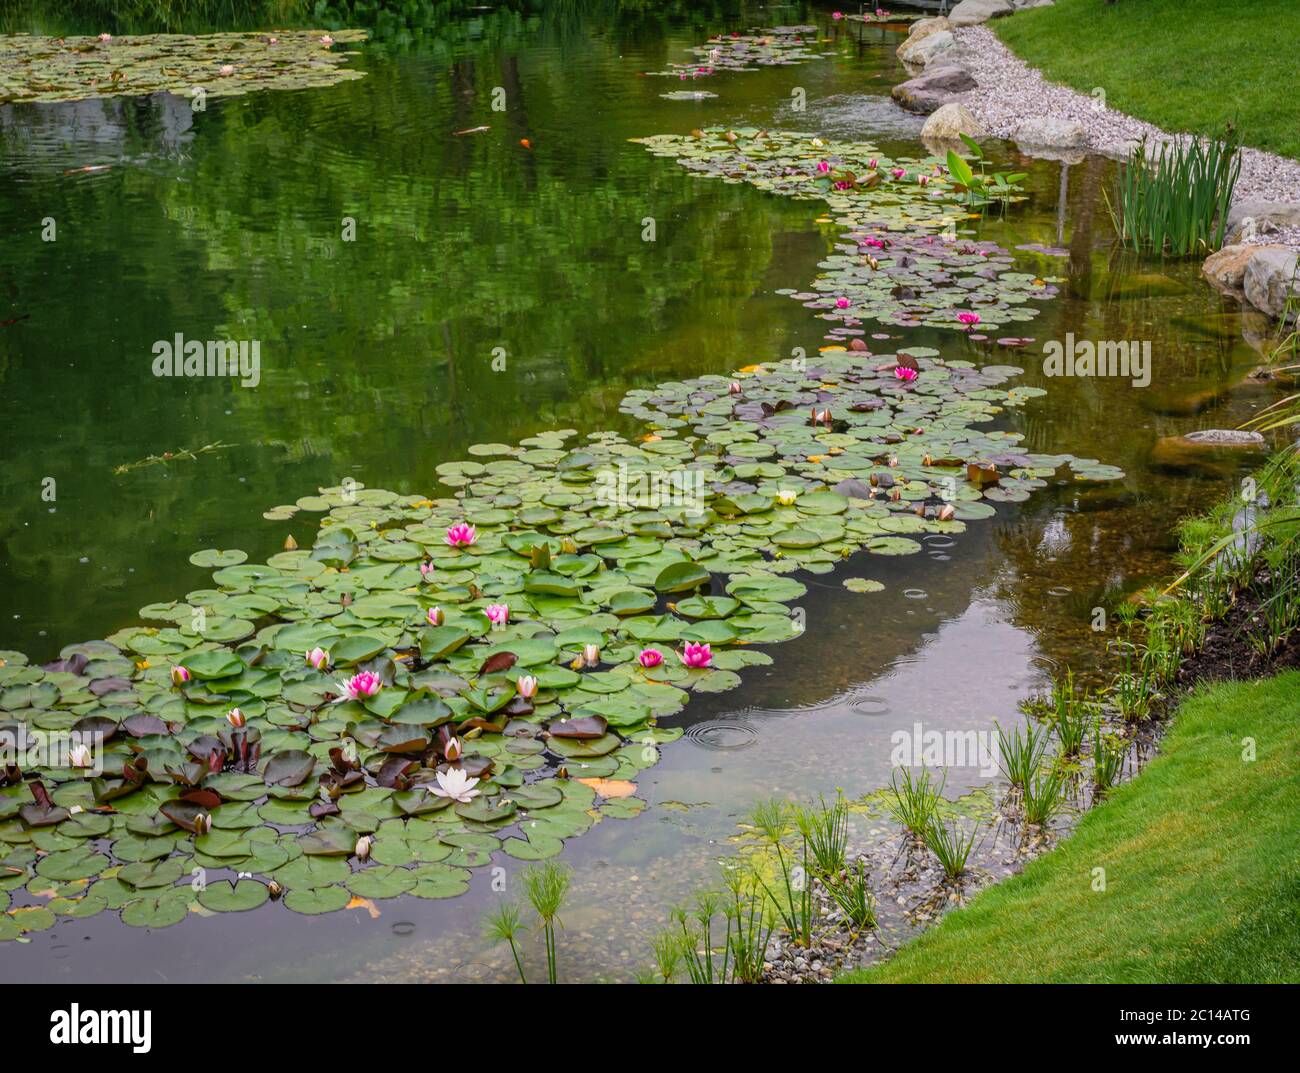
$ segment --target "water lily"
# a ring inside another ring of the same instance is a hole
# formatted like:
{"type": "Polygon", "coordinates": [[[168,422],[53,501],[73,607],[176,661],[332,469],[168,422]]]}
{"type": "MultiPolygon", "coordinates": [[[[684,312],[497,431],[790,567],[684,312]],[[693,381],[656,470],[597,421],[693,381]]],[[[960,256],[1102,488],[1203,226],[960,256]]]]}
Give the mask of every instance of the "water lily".
{"type": "Polygon", "coordinates": [[[830,164],[827,161],[823,160],[816,165],[816,170],[821,174],[826,174],[830,172],[831,168],[830,164]]]}
{"type": "Polygon", "coordinates": [[[369,858],[373,844],[373,839],[369,836],[363,835],[357,841],[354,848],[354,853],[358,860],[363,861],[369,858]]]}
{"type": "Polygon", "coordinates": [[[305,653],[305,662],[318,671],[323,670],[329,665],[329,652],[318,646],[305,653]]]}
{"type": "Polygon", "coordinates": [[[505,626],[509,619],[509,608],[507,604],[503,603],[489,604],[485,609],[485,615],[494,628],[499,628],[505,626]]]}
{"type": "Polygon", "coordinates": [[[742,391],[742,385],[737,381],[732,380],[729,385],[729,393],[732,395],[739,395],[742,391]]]}
{"type": "Polygon", "coordinates": [[[811,422],[814,426],[820,424],[829,426],[832,422],[831,411],[827,408],[813,408],[811,412],[811,422]]]}
{"type": "Polygon", "coordinates": [[[354,700],[358,701],[370,698],[378,694],[382,688],[382,682],[377,674],[367,671],[362,671],[345,680],[340,681],[338,685],[342,692],[336,703],[346,700],[354,700]]]}
{"type": "Polygon", "coordinates": [[[849,298],[841,296],[837,298],[835,304],[837,308],[842,309],[848,308],[851,304],[849,298]]]}
{"type": "Polygon", "coordinates": [[[904,366],[895,366],[894,374],[896,379],[909,384],[917,378],[918,374],[917,370],[904,366]]]}
{"type": "Polygon", "coordinates": [[[780,489],[777,493],[777,498],[780,504],[784,506],[790,506],[794,505],[798,498],[798,494],[797,490],[791,489],[780,489]]]}
{"type": "Polygon", "coordinates": [[[462,522],[447,527],[445,540],[448,545],[455,548],[471,546],[476,543],[477,539],[476,527],[462,522]]]}
{"type": "Polygon", "coordinates": [[[843,18],[843,13],[839,11],[834,11],[832,15],[833,20],[839,20],[843,18]]]}
{"type": "Polygon", "coordinates": [[[928,184],[929,180],[929,175],[922,174],[917,176],[917,181],[919,185],[924,186],[928,184]]]}
{"type": "Polygon", "coordinates": [[[332,46],[334,43],[334,39],[329,34],[325,34],[320,39],[320,43],[325,46],[332,46]]]}
{"type": "Polygon", "coordinates": [[[431,626],[437,627],[443,625],[445,618],[444,613],[440,607],[435,606],[428,609],[426,613],[426,619],[431,626]]]}
{"type": "Polygon", "coordinates": [[[897,167],[891,170],[892,177],[896,180],[901,179],[906,173],[905,168],[897,167]]]}
{"type": "Polygon", "coordinates": [[[593,667],[599,664],[601,656],[600,645],[589,643],[584,645],[582,652],[582,659],[584,664],[589,667],[593,667]]]}
{"type": "Polygon", "coordinates": [[[170,676],[173,686],[180,687],[190,682],[192,678],[191,672],[186,668],[177,664],[170,669],[170,676]]]}
{"type": "Polygon", "coordinates": [[[108,43],[112,41],[112,35],[109,33],[102,33],[98,36],[98,40],[102,43],[108,43]]]}
{"type": "Polygon", "coordinates": [[[708,643],[693,643],[687,643],[680,657],[681,661],[687,668],[702,669],[708,667],[712,659],[711,649],[708,643]]]}
{"type": "Polygon", "coordinates": [[[246,725],[246,717],[240,708],[236,707],[228,711],[226,715],[227,722],[234,728],[240,728],[246,725]]]}
{"type": "Polygon", "coordinates": [[[428,580],[430,576],[434,573],[434,563],[427,559],[422,561],[419,568],[421,575],[424,580],[428,580]]]}
{"type": "Polygon", "coordinates": [[[226,64],[220,67],[219,74],[223,77],[227,77],[233,75],[235,70],[234,65],[226,64]]]}
{"type": "Polygon", "coordinates": [[[973,328],[975,325],[979,324],[981,319],[979,313],[968,311],[962,311],[957,314],[957,321],[969,328],[973,328]]]}
{"type": "Polygon", "coordinates": [[[446,797],[460,803],[468,803],[481,792],[473,788],[480,780],[476,777],[470,777],[462,768],[453,768],[436,773],[437,786],[429,788],[435,796],[446,797]]]}
{"type": "Polygon", "coordinates": [[[951,521],[955,516],[955,508],[950,502],[940,508],[937,515],[939,521],[951,521]]]}
{"type": "Polygon", "coordinates": [[[538,690],[538,681],[536,677],[531,675],[521,675],[516,682],[516,690],[518,695],[526,699],[532,699],[536,694],[538,690]]]}
{"type": "Polygon", "coordinates": [[[868,169],[874,171],[878,169],[878,161],[875,157],[868,160],[868,169]]]}
{"type": "Polygon", "coordinates": [[[646,648],[641,651],[638,656],[638,661],[644,668],[649,669],[660,666],[663,661],[663,654],[656,649],[650,648],[646,648]]]}
{"type": "Polygon", "coordinates": [[[462,754],[462,745],[459,738],[455,736],[450,736],[443,748],[443,753],[446,759],[450,762],[454,762],[460,758],[462,754]]]}
{"type": "Polygon", "coordinates": [[[74,768],[85,769],[93,766],[93,757],[91,751],[87,745],[82,743],[70,748],[68,756],[69,765],[74,768]]]}

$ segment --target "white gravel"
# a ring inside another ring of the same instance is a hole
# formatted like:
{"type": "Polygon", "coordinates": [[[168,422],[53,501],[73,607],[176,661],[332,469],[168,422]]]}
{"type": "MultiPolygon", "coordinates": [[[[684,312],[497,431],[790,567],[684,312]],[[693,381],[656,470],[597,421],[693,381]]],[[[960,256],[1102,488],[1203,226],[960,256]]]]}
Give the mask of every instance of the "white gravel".
{"type": "MultiPolygon", "coordinates": [[[[1009,139],[1024,120],[1045,115],[1076,121],[1083,126],[1090,150],[1118,157],[1127,156],[1133,143],[1145,135],[1149,141],[1170,139],[1175,136],[1143,121],[1099,105],[1096,98],[1046,80],[1043,75],[1010,52],[992,32],[979,25],[954,30],[965,54],[960,61],[971,70],[979,86],[957,97],[992,135],[1009,139]]],[[[1242,171],[1235,190],[1235,201],[1250,200],[1300,202],[1300,162],[1255,149],[1242,150],[1242,171]]],[[[1287,89],[1278,85],[1279,104],[1287,100],[1287,89]]],[[[1258,237],[1256,241],[1280,241],[1276,234],[1258,237]]]]}

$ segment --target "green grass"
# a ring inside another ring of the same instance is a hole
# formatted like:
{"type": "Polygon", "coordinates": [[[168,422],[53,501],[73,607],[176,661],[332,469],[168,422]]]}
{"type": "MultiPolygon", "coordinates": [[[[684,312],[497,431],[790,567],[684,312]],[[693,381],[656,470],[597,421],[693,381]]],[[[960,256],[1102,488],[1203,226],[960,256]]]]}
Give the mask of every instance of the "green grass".
{"type": "Polygon", "coordinates": [[[1102,0],[1056,0],[1055,6],[1025,10],[987,24],[1016,54],[1050,78],[1086,93],[1103,88],[1108,106],[1174,131],[1221,134],[1227,121],[1235,123],[1244,144],[1300,159],[1300,125],[1295,121],[1294,44],[1300,37],[1300,3],[1229,0],[1121,0],[1111,5],[1102,0]]]}
{"type": "Polygon", "coordinates": [[[1118,788],[1107,801],[1086,814],[1070,837],[1013,878],[986,890],[881,965],[844,975],[842,982],[1300,982],[1300,672],[1273,679],[1215,685],[1184,700],[1158,754],[1138,778],[1118,788]],[[1244,738],[1254,738],[1257,758],[1248,764],[1242,758],[1244,738]],[[1093,890],[1094,868],[1105,868],[1106,891],[1093,890]]]}

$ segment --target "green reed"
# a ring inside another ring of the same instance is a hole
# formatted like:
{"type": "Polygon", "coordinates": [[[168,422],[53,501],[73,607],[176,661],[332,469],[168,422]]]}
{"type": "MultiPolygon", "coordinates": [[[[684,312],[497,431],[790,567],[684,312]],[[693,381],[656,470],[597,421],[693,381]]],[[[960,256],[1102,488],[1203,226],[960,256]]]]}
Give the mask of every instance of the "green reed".
{"type": "Polygon", "coordinates": [[[556,946],[556,925],[562,926],[558,914],[567,895],[571,874],[569,868],[551,861],[526,869],[522,874],[522,879],[527,896],[542,925],[545,942],[549,983],[557,983],[556,946]]]}
{"type": "Polygon", "coordinates": [[[1025,824],[1046,827],[1050,822],[1063,808],[1067,781],[1067,775],[1059,766],[1054,765],[1047,770],[1038,772],[1024,787],[1023,797],[1025,824]]]}
{"type": "Polygon", "coordinates": [[[937,811],[946,779],[946,771],[938,784],[933,784],[929,770],[923,770],[919,778],[913,778],[910,768],[904,767],[899,769],[902,781],[900,786],[898,771],[890,782],[895,801],[889,806],[894,817],[916,837],[924,841],[928,829],[937,811]]]}
{"type": "Polygon", "coordinates": [[[1050,732],[1048,728],[1031,722],[1015,728],[1009,736],[996,721],[1000,757],[999,768],[1013,787],[1022,788],[1037,773],[1046,749],[1050,732]]]}
{"type": "Polygon", "coordinates": [[[966,828],[958,822],[949,823],[934,818],[926,829],[924,839],[927,846],[937,857],[948,879],[956,879],[965,873],[967,861],[979,831],[979,824],[973,824],[966,828]]]}
{"type": "Polygon", "coordinates": [[[1203,254],[1221,247],[1232,193],[1241,170],[1240,142],[1231,128],[1223,140],[1193,138],[1160,145],[1149,155],[1145,140],[1133,150],[1127,162],[1118,167],[1113,200],[1107,195],[1107,204],[1122,242],[1136,251],[1175,256],[1203,254]]]}
{"type": "Polygon", "coordinates": [[[824,877],[824,884],[829,894],[854,929],[866,930],[876,927],[875,900],[869,889],[867,881],[867,867],[860,859],[854,867],[847,867],[837,874],[824,877]]]}

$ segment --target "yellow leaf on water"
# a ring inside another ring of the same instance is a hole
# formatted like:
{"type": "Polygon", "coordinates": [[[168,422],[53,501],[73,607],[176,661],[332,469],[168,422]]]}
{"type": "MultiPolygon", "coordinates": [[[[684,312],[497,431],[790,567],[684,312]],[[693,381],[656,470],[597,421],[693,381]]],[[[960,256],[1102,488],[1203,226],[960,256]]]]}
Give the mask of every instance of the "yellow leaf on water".
{"type": "Polygon", "coordinates": [[[636,784],[630,781],[624,780],[597,778],[583,778],[575,780],[591,788],[600,796],[608,798],[620,798],[634,796],[636,789],[636,784]]]}
{"type": "Polygon", "coordinates": [[[349,909],[360,908],[365,908],[373,919],[378,919],[381,913],[372,900],[354,895],[350,900],[345,908],[349,909]]]}

